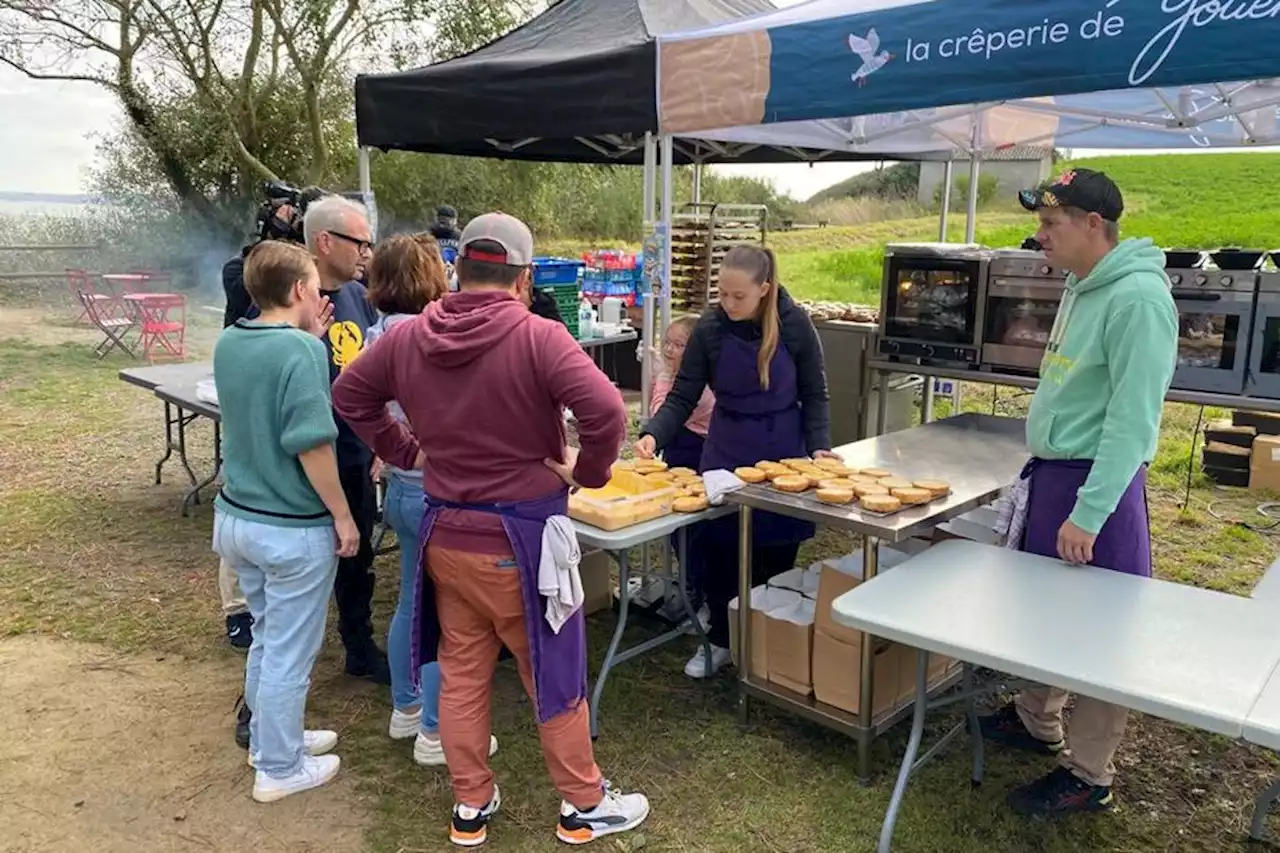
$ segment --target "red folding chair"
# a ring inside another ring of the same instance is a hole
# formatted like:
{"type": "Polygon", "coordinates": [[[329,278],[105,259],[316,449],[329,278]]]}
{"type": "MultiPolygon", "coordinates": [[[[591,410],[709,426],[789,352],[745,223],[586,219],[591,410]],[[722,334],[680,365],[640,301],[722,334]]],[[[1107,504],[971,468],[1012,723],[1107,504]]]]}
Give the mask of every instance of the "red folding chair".
{"type": "Polygon", "coordinates": [[[75,304],[81,305],[81,311],[74,321],[74,325],[95,325],[84,306],[84,301],[82,297],[86,297],[103,307],[102,315],[107,318],[119,315],[123,317],[123,312],[118,312],[112,304],[114,300],[111,295],[97,292],[94,280],[94,276],[84,269],[75,269],[67,268],[68,287],[75,304]]]}
{"type": "Polygon", "coordinates": [[[186,298],[180,294],[148,294],[129,295],[126,300],[135,307],[140,330],[143,353],[148,360],[154,362],[157,357],[185,358],[186,298]]]}
{"type": "Polygon", "coordinates": [[[103,358],[113,349],[118,348],[132,358],[136,358],[134,347],[128,340],[129,333],[136,325],[134,318],[115,316],[108,312],[108,304],[96,297],[100,296],[79,290],[77,297],[89,322],[103,333],[105,339],[95,347],[95,354],[99,359],[103,358]]]}

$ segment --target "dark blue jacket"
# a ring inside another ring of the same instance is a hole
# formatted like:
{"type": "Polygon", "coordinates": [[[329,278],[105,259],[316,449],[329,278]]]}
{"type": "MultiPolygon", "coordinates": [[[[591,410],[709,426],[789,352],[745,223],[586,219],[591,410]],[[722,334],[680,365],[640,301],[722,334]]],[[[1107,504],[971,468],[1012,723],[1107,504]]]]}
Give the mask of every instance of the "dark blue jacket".
{"type": "MultiPolygon", "coordinates": [[[[333,322],[323,340],[327,351],[331,384],[343,369],[360,355],[366,346],[369,328],[378,321],[378,313],[367,298],[367,291],[363,284],[354,281],[344,284],[339,291],[322,291],[330,300],[334,309],[333,322]]],[[[336,446],[338,468],[361,466],[368,467],[372,461],[372,453],[335,410],[334,414],[339,430],[336,446]]]]}

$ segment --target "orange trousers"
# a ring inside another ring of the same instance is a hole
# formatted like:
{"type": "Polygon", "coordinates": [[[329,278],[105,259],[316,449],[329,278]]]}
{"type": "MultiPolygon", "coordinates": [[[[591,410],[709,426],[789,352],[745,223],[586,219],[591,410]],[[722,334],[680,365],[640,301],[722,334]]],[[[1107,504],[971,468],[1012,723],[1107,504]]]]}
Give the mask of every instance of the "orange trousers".
{"type": "MultiPolygon", "coordinates": [[[[531,700],[535,697],[519,571],[512,555],[492,555],[442,549],[428,544],[425,555],[428,571],[435,584],[441,636],[438,654],[442,680],[439,710],[441,737],[456,803],[480,809],[489,803],[493,795],[494,777],[488,762],[492,682],[498,656],[504,643],[516,659],[521,680],[531,700]]],[[[603,778],[594,758],[587,704],[584,700],[574,708],[538,726],[539,736],[550,777],[564,800],[580,810],[590,810],[601,802],[603,778]]]]}

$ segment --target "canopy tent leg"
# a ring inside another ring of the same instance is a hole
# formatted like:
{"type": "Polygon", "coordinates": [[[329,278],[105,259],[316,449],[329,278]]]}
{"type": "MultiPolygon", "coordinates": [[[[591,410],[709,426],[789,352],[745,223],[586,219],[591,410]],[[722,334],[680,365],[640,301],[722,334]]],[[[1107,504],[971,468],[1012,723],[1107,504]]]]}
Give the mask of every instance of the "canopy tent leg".
{"type": "Polygon", "coordinates": [[[663,250],[663,277],[661,303],[661,322],[658,331],[659,335],[665,332],[671,321],[671,264],[672,260],[670,231],[673,212],[673,139],[671,135],[666,134],[661,137],[662,192],[662,209],[661,221],[665,224],[667,237],[664,241],[663,250]]]}
{"type": "Polygon", "coordinates": [[[701,203],[702,197],[702,187],[703,163],[695,163],[693,167],[692,203],[697,204],[701,203]]]}
{"type": "Polygon", "coordinates": [[[945,162],[943,177],[941,207],[939,223],[939,242],[947,242],[949,219],[949,210],[951,201],[954,178],[954,159],[949,159],[945,162]]]}
{"type": "Polygon", "coordinates": [[[981,144],[981,119],[975,116],[973,123],[970,150],[970,164],[966,219],[966,230],[965,243],[973,243],[975,239],[978,195],[978,184],[980,176],[981,144]]]}
{"type": "MultiPolygon", "coordinates": [[[[649,418],[652,414],[650,407],[653,365],[649,353],[655,342],[654,329],[656,321],[655,301],[650,282],[645,278],[644,285],[646,291],[643,303],[643,328],[637,344],[637,356],[641,361],[642,395],[640,411],[643,419],[649,418]]],[[[655,220],[655,188],[657,147],[652,133],[646,132],[645,136],[643,174],[643,198],[642,237],[648,234],[655,220]]]]}
{"type": "Polygon", "coordinates": [[[361,145],[358,149],[358,163],[359,185],[360,191],[367,196],[371,191],[370,148],[361,145]]]}

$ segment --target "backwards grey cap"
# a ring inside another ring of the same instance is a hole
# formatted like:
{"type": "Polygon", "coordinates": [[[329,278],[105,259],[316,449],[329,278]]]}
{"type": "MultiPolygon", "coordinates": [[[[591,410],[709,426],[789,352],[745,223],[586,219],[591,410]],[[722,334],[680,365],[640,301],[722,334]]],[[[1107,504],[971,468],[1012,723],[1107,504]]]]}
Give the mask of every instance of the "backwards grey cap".
{"type": "Polygon", "coordinates": [[[471,220],[463,230],[459,245],[459,257],[478,261],[516,266],[527,266],[533,263],[533,240],[531,232],[527,225],[519,219],[500,212],[494,212],[481,215],[471,220]],[[502,247],[500,252],[488,250],[482,251],[469,247],[477,241],[488,241],[502,247]]]}

